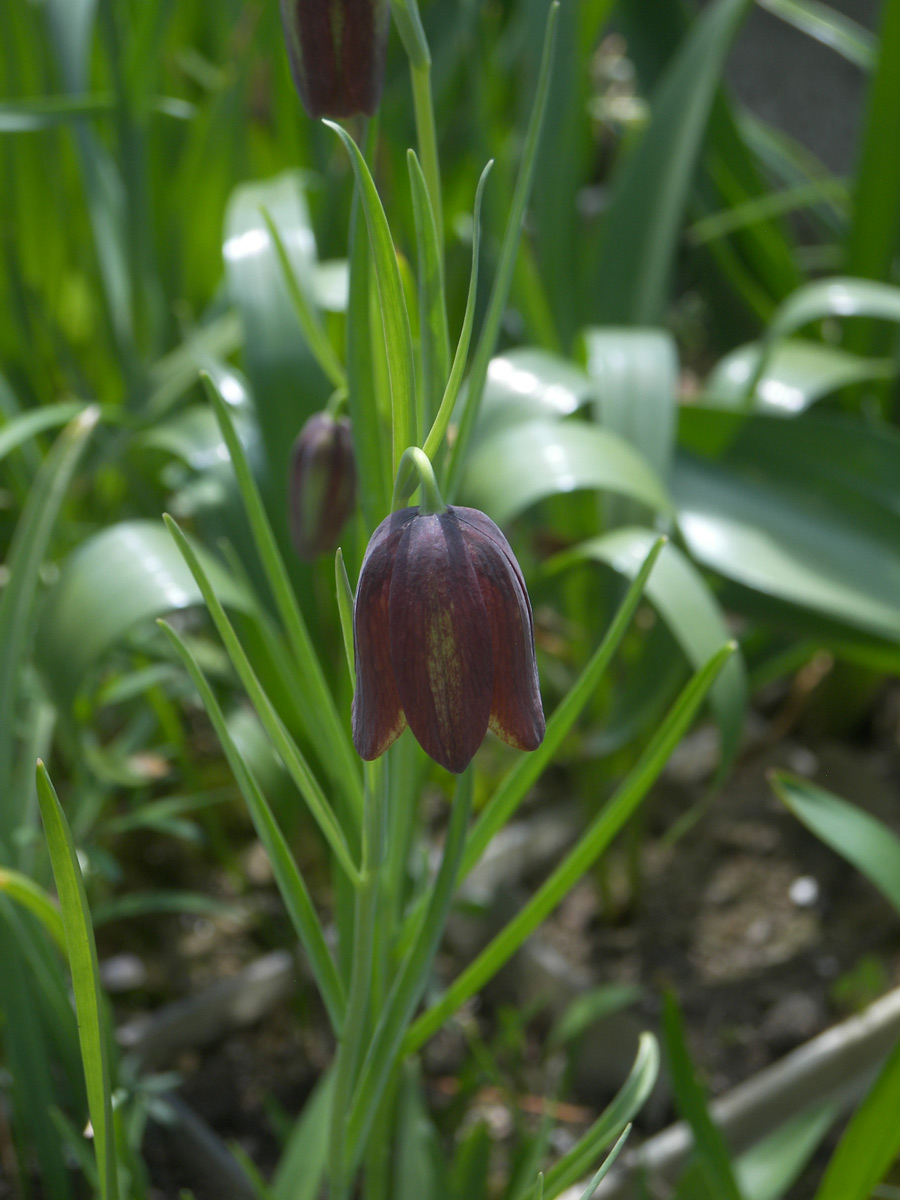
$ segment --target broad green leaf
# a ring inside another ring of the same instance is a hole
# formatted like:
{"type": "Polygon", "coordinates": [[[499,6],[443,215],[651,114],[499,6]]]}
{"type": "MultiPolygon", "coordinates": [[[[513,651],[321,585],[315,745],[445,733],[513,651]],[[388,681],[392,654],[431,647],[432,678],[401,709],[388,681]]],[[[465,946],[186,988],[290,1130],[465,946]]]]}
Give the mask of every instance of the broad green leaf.
{"type": "Polygon", "coordinates": [[[783,802],[814,834],[863,873],[891,903],[900,916],[900,840],[889,827],[863,810],[804,779],[777,771],[772,777],[772,786],[783,802]]]}
{"type": "Polygon", "coordinates": [[[847,639],[858,633],[896,643],[900,638],[900,499],[896,487],[896,467],[900,438],[890,427],[864,426],[850,420],[818,417],[792,420],[759,415],[743,418],[733,413],[690,407],[681,412],[681,444],[704,457],[681,452],[672,482],[680,529],[695,561],[756,594],[826,621],[847,639]]]}
{"type": "Polygon", "coordinates": [[[787,416],[795,415],[830,393],[856,383],[891,378],[894,368],[889,360],[865,359],[838,348],[809,341],[789,338],[777,344],[767,358],[763,375],[757,377],[762,351],[760,342],[750,343],[732,351],[719,361],[704,384],[704,402],[740,410],[746,406],[748,385],[753,378],[758,378],[752,400],[754,410],[787,416]]]}
{"type": "Polygon", "coordinates": [[[681,1114],[690,1126],[694,1137],[695,1151],[707,1173],[715,1185],[715,1195],[722,1200],[742,1200],[742,1194],[737,1183],[727,1147],[722,1135],[710,1117],[703,1087],[699,1081],[688,1050],[682,1016],[673,995],[667,992],[664,998],[663,1021],[666,1051],[676,1104],[681,1114]]]}
{"type": "Polygon", "coordinates": [[[896,1119],[900,1106],[900,1043],[898,1043],[848,1125],[830,1161],[814,1200],[866,1200],[876,1194],[874,1188],[885,1176],[900,1151],[900,1122],[896,1119]]]}
{"type": "Polygon", "coordinates": [[[596,323],[654,325],[661,321],[668,295],[669,278],[688,195],[716,91],[731,43],[748,6],[745,0],[717,0],[704,11],[682,43],[652,97],[652,121],[633,152],[620,167],[613,180],[611,205],[605,219],[592,315],[596,323]]]}
{"type": "Polygon", "coordinates": [[[667,514],[673,509],[662,482],[640,453],[617,435],[582,421],[557,421],[535,420],[499,431],[483,441],[473,450],[463,482],[462,494],[467,503],[487,511],[500,526],[541,499],[582,489],[596,489],[630,497],[656,512],[667,514]]]}
{"type": "Polygon", "coordinates": [[[664,481],[669,477],[675,441],[679,362],[674,339],[665,330],[591,327],[583,332],[582,339],[587,372],[595,386],[595,406],[597,418],[602,427],[620,436],[640,452],[664,481]]]}
{"type": "Polygon", "coordinates": [[[37,788],[42,818],[55,881],[59,897],[78,1020],[79,1034],[102,1200],[116,1200],[119,1194],[115,1139],[112,1116],[112,1094],[108,1053],[109,1032],[106,1026],[96,946],[86,894],[74,842],[54,788],[42,763],[38,763],[37,788]]]}
{"type": "Polygon", "coordinates": [[[489,365],[475,436],[477,444],[506,426],[535,419],[553,420],[569,416],[588,404],[594,395],[591,382],[582,368],[565,358],[537,348],[515,348],[493,358],[489,365]]]}
{"type": "Polygon", "coordinates": [[[659,1049],[655,1038],[649,1033],[643,1033],[640,1038],[634,1064],[628,1077],[612,1101],[576,1144],[546,1172],[544,1180],[544,1195],[547,1200],[552,1200],[590,1170],[603,1150],[613,1142],[640,1111],[656,1083],[659,1067],[659,1049]]]}
{"type": "MultiPolygon", "coordinates": [[[[63,709],[70,707],[90,668],[94,666],[139,623],[203,602],[201,593],[161,522],[132,521],[112,525],[87,540],[67,558],[44,606],[38,628],[36,657],[52,696],[63,709]]],[[[205,550],[197,550],[225,603],[250,612],[253,603],[205,550]]]]}
{"type": "MultiPolygon", "coordinates": [[[[669,627],[693,670],[699,669],[730,637],[722,612],[707,584],[693,565],[675,545],[667,543],[663,548],[658,561],[646,584],[645,595],[669,627]]],[[[580,561],[593,560],[603,563],[630,579],[635,577],[657,537],[651,530],[629,527],[580,544],[559,556],[548,565],[553,570],[564,569],[580,561]]],[[[738,748],[747,702],[746,672],[741,657],[735,653],[709,691],[709,703],[719,729],[723,766],[730,764],[738,748]]]]}

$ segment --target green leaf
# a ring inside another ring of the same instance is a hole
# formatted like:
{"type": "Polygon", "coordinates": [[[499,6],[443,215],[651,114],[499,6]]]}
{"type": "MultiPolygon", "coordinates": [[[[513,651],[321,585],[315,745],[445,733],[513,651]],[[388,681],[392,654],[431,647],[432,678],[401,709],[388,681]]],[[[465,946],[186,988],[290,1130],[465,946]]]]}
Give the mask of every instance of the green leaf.
{"type": "Polygon", "coordinates": [[[595,393],[590,380],[584,370],[567,359],[542,349],[528,347],[512,349],[492,359],[488,370],[475,437],[478,443],[507,426],[536,419],[553,420],[573,415],[592,400],[595,393]]]}
{"type": "Polygon", "coordinates": [[[763,348],[758,341],[739,347],[720,360],[705,382],[704,399],[707,404],[737,409],[746,409],[748,383],[756,378],[752,401],[754,410],[778,415],[791,416],[803,411],[820,399],[844,387],[871,380],[886,380],[892,377],[894,368],[890,360],[866,359],[838,348],[798,339],[788,339],[778,343],[767,357],[763,373],[758,374],[763,348]]]}
{"type": "Polygon", "coordinates": [[[613,177],[611,207],[606,215],[594,293],[593,319],[599,324],[660,324],[668,296],[669,278],[685,207],[717,87],[731,43],[748,6],[747,0],[718,0],[704,11],[687,35],[652,96],[653,117],[639,144],[613,177]]]}
{"type": "Polygon", "coordinates": [[[900,1106],[900,1043],[898,1043],[846,1129],[831,1159],[814,1200],[868,1200],[900,1152],[900,1122],[896,1119],[900,1106]]]}
{"type": "MultiPolygon", "coordinates": [[[[663,548],[656,566],[646,584],[645,595],[666,623],[694,670],[699,669],[730,637],[722,612],[705,581],[693,565],[675,545],[668,543],[663,548]]],[[[632,580],[658,537],[651,530],[628,527],[580,544],[558,556],[547,565],[549,570],[561,570],[586,560],[602,562],[632,580]]],[[[727,768],[738,750],[747,701],[747,680],[742,658],[737,653],[727,664],[710,690],[709,703],[719,729],[723,768],[727,768]]]]}
{"type": "Polygon", "coordinates": [[[690,680],[660,725],[635,766],[585,832],[575,847],[520,911],[450,985],[442,997],[413,1023],[404,1043],[404,1052],[413,1052],[428,1040],[459,1007],[491,978],[555,908],[581,877],[597,860],[626,822],[636,811],[673,751],[692,723],[710,687],[735,648],[733,643],[721,650],[690,680]]]}
{"type": "Polygon", "coordinates": [[[0,807],[0,843],[4,842],[17,823],[18,807],[10,794],[21,668],[31,647],[41,566],[47,553],[59,513],[74,474],[99,416],[99,408],[93,406],[82,411],[58,437],[32,485],[15,530],[7,557],[8,581],[0,594],[0,751],[0,794],[4,794],[4,803],[0,807]]]}
{"type": "MultiPolygon", "coordinates": [[[[174,611],[204,603],[202,595],[162,524],[154,521],[130,521],[112,525],[87,540],[67,558],[43,608],[37,636],[37,662],[46,679],[51,696],[62,708],[70,708],[87,674],[134,626],[174,611]]],[[[250,599],[203,549],[196,551],[226,604],[247,611],[253,607],[250,599]]]]}
{"type": "Polygon", "coordinates": [[[325,793],[301,752],[285,727],[274,706],[260,683],[227,615],[200,557],[179,527],[169,516],[164,515],[166,525],[178,549],[194,578],[235,669],[273,745],[302,795],[336,859],[351,880],[358,883],[359,873],[353,861],[344,832],[325,793]]]}
{"type": "Polygon", "coordinates": [[[594,384],[596,417],[603,428],[620,436],[641,453],[663,481],[669,477],[675,442],[679,362],[674,340],[667,331],[652,329],[589,328],[581,335],[587,372],[594,384]]]}
{"type": "Polygon", "coordinates": [[[580,421],[558,421],[535,420],[499,431],[479,444],[471,456],[461,489],[466,503],[488,512],[500,526],[544,498],[583,489],[596,489],[630,497],[656,512],[671,513],[673,507],[659,478],[640,453],[615,434],[580,421]]]}
{"type": "Polygon", "coordinates": [[[0,462],[13,450],[38,434],[74,419],[78,417],[86,411],[85,406],[76,402],[66,402],[52,405],[45,405],[25,412],[0,424],[0,462]]]}
{"type": "Polygon", "coordinates": [[[79,1034],[102,1200],[117,1200],[119,1192],[112,1110],[112,1098],[108,1049],[108,1033],[104,1016],[97,953],[86,894],[74,842],[54,788],[43,764],[38,762],[37,791],[55,881],[59,897],[78,1020],[79,1034]]]}
{"type": "Polygon", "coordinates": [[[687,1046],[682,1017],[673,995],[668,991],[664,997],[663,1022],[666,1049],[676,1104],[681,1114],[690,1126],[694,1136],[695,1152],[714,1185],[714,1193],[719,1200],[742,1200],[742,1195],[737,1183],[728,1150],[721,1132],[714,1124],[708,1112],[704,1090],[697,1077],[687,1046]]]}
{"type": "Polygon", "coordinates": [[[198,691],[225,753],[229,765],[243,796],[258,836],[266,851],[283,901],[300,940],[309,958],[311,968],[334,1030],[341,1029],[345,1004],[344,990],[325,940],[318,917],[302,876],[294,861],[287,843],[245,759],[239,750],[215,697],[196,661],[176,632],[161,621],[162,628],[188,672],[198,691]]]}
{"type": "Polygon", "coordinates": [[[4,893],[37,916],[59,948],[65,953],[66,943],[63,923],[59,908],[50,896],[28,876],[16,870],[0,867],[0,893],[4,893]]]}
{"type": "Polygon", "coordinates": [[[739,1156],[734,1165],[741,1191],[747,1200],[780,1200],[807,1164],[840,1114],[840,1104],[834,1100],[816,1104],[782,1123],[776,1130],[739,1156]]]}
{"type": "Polygon", "coordinates": [[[797,29],[837,52],[850,62],[864,70],[872,67],[876,45],[875,39],[865,27],[833,8],[816,0],[756,0],[759,5],[797,29]]]}
{"type": "Polygon", "coordinates": [[[393,472],[397,470],[402,455],[406,448],[417,443],[415,406],[416,388],[413,349],[409,317],[394,245],[384,208],[366,162],[352,138],[338,125],[330,121],[324,121],[342,140],[350,157],[367,226],[373,255],[380,299],[392,399],[393,429],[393,472]]]}
{"type": "Polygon", "coordinates": [[[900,439],[888,426],[863,426],[853,421],[819,417],[793,420],[761,415],[743,418],[735,414],[692,406],[681,411],[681,444],[704,455],[703,459],[682,451],[677,460],[672,489],[679,512],[679,526],[692,557],[703,566],[740,585],[763,604],[771,602],[829,623],[832,638],[873,637],[896,644],[900,639],[900,507],[896,487],[896,465],[900,439]]]}
{"type": "Polygon", "coordinates": [[[863,873],[882,893],[900,914],[900,840],[889,827],[863,810],[804,779],[777,771],[770,779],[775,792],[791,811],[819,838],[863,873]]]}
{"type": "Polygon", "coordinates": [[[640,1037],[634,1064],[628,1077],[612,1101],[576,1144],[545,1173],[544,1192],[546,1200],[552,1200],[591,1169],[599,1154],[618,1137],[641,1109],[655,1086],[659,1069],[659,1049],[654,1035],[644,1032],[640,1037]]]}
{"type": "Polygon", "coordinates": [[[427,185],[415,152],[409,149],[407,156],[416,232],[418,279],[420,356],[421,368],[418,381],[422,400],[419,426],[423,433],[433,420],[450,370],[450,350],[442,253],[427,185]]]}

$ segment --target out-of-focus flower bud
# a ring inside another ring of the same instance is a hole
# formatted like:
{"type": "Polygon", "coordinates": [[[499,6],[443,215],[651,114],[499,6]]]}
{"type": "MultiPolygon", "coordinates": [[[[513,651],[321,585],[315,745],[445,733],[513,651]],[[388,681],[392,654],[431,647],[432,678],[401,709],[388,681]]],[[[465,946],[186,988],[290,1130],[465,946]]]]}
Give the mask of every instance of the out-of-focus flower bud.
{"type": "Polygon", "coordinates": [[[281,12],[292,74],[303,105],[310,116],[344,118],[357,113],[374,114],[381,97],[389,20],[387,0],[281,0],[281,12]]]}
{"type": "Polygon", "coordinates": [[[324,411],[309,418],[294,443],[290,472],[289,509],[291,537],[298,556],[307,562],[336,548],[343,525],[354,509],[356,490],[356,475],[349,421],[345,418],[337,420],[324,411]]]}
{"type": "Polygon", "coordinates": [[[507,540],[495,524],[479,510],[450,506],[442,513],[423,514],[419,508],[407,508],[390,515],[373,533],[362,565],[354,608],[354,635],[357,682],[352,709],[352,732],[357,752],[365,759],[375,759],[387,749],[408,724],[424,751],[454,774],[465,770],[489,728],[513,747],[533,751],[542,741],[545,728],[535,656],[532,610],[522,574],[507,540]]]}

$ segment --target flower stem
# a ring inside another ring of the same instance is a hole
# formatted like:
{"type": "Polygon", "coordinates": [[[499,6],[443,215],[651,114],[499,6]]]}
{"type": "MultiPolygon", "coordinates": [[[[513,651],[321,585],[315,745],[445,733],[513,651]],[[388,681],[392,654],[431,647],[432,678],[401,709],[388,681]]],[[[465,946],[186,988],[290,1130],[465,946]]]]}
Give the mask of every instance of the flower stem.
{"type": "Polygon", "coordinates": [[[439,489],[431,462],[422,449],[418,447],[409,447],[403,453],[398,468],[391,507],[394,512],[400,507],[403,501],[411,495],[417,485],[421,487],[421,495],[420,510],[423,515],[443,514],[447,508],[439,489]],[[418,477],[417,484],[414,478],[416,474],[418,477]]]}

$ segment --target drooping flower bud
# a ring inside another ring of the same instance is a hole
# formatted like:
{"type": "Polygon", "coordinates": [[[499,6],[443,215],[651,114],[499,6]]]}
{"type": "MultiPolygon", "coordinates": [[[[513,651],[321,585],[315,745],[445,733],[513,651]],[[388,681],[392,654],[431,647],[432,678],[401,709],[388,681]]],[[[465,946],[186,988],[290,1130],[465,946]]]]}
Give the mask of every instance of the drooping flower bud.
{"type": "Polygon", "coordinates": [[[319,412],[308,419],[293,445],[290,473],[289,504],[290,532],[296,552],[302,560],[309,561],[336,548],[343,525],[353,511],[356,492],[356,475],[349,421],[345,417],[337,420],[326,412],[319,412]]]}
{"type": "Polygon", "coordinates": [[[479,510],[450,506],[441,513],[422,513],[419,508],[407,508],[390,515],[372,535],[361,569],[354,608],[354,634],[357,683],[351,714],[354,745],[364,759],[375,759],[387,749],[408,724],[424,751],[454,774],[465,770],[489,729],[518,749],[533,750],[542,742],[545,727],[535,656],[532,610],[522,574],[507,540],[495,524],[479,510]]]}
{"type": "Polygon", "coordinates": [[[358,113],[374,114],[380,99],[383,81],[388,27],[388,0],[281,0],[281,11],[292,75],[303,105],[310,116],[342,118],[358,113]]]}

